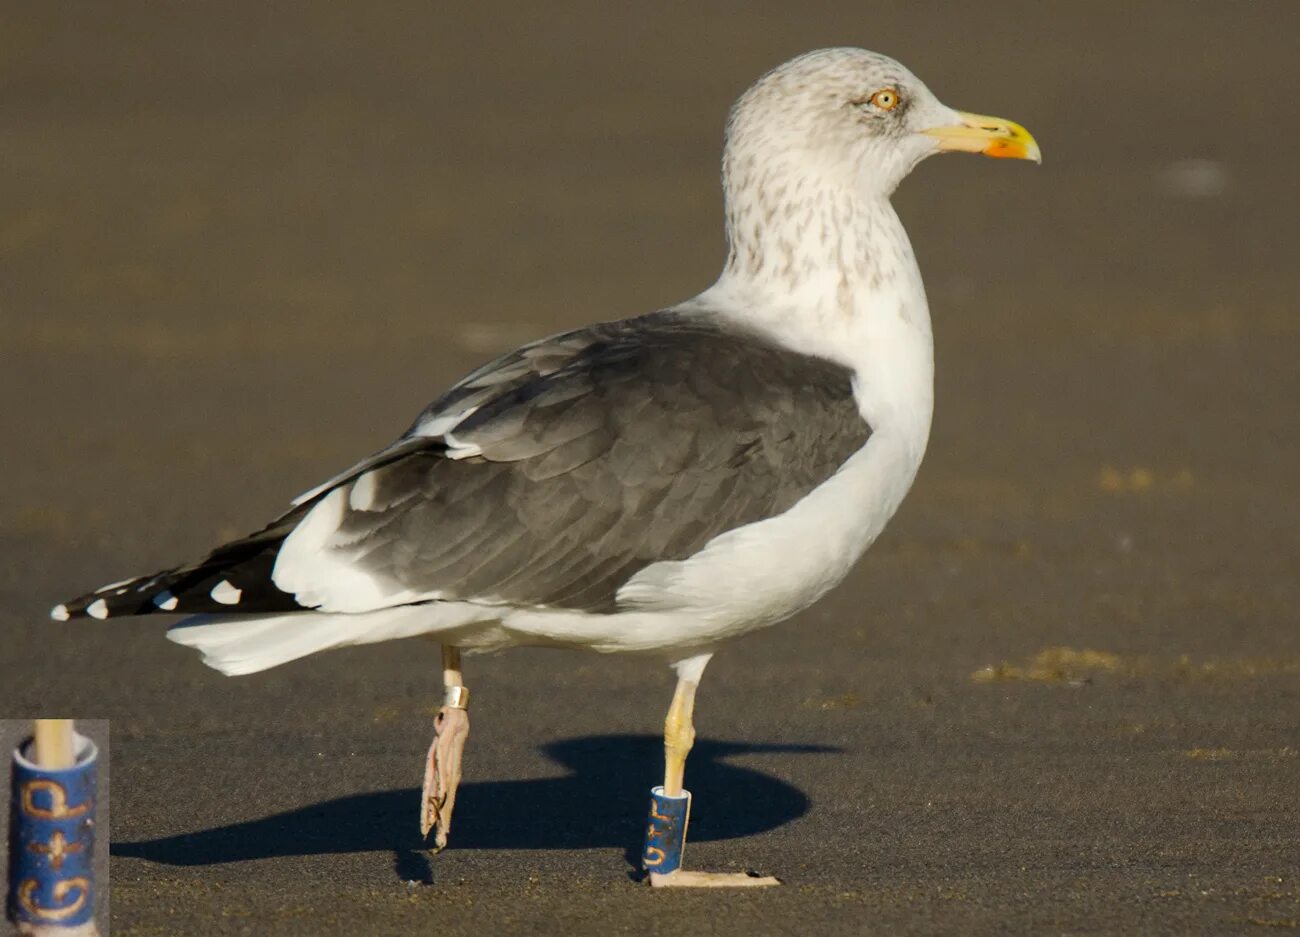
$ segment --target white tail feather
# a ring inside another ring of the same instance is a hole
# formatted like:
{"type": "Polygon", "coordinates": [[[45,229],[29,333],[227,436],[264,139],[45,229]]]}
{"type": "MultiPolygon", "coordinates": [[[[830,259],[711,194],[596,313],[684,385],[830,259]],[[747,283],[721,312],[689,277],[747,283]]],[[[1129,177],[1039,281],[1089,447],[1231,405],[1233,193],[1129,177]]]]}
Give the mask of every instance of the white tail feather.
{"type": "Polygon", "coordinates": [[[196,615],[168,630],[169,640],[200,650],[205,664],[227,675],[242,675],[261,671],[328,649],[450,630],[496,618],[491,610],[462,603],[433,603],[424,605],[402,606],[355,614],[341,613],[297,612],[272,615],[196,615]]]}

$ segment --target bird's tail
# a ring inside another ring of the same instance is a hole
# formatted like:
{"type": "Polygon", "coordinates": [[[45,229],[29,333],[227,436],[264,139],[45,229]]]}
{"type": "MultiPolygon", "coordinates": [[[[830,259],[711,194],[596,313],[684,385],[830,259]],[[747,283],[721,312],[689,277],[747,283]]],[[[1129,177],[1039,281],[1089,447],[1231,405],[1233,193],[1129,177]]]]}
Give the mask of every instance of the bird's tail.
{"type": "Polygon", "coordinates": [[[227,675],[242,675],[261,671],[330,648],[356,642],[348,639],[361,625],[356,615],[287,613],[279,615],[197,615],[170,629],[167,635],[172,641],[201,651],[203,663],[227,675]]]}
{"type": "Polygon", "coordinates": [[[296,612],[268,615],[196,615],[171,628],[166,636],[174,642],[200,650],[204,664],[231,676],[258,672],[326,649],[377,642],[429,633],[445,634],[449,643],[457,643],[459,633],[468,626],[478,632],[483,622],[494,619],[493,611],[465,603],[420,603],[357,613],[296,612]]]}

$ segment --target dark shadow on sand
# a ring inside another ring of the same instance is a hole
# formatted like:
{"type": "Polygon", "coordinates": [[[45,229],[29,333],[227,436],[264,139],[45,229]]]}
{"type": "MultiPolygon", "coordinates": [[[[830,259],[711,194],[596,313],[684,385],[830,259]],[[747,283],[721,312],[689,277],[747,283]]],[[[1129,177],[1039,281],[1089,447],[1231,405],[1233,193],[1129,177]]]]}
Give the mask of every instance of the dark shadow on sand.
{"type": "MultiPolygon", "coordinates": [[[[650,787],[662,773],[662,739],[651,736],[614,735],[573,738],[549,744],[541,750],[571,772],[563,777],[520,781],[464,782],[458,794],[450,845],[457,849],[572,849],[623,846],[633,866],[640,851],[650,787]]],[[[419,790],[414,787],[349,796],[250,821],[154,840],[111,843],[111,855],[175,865],[206,865],[276,857],[393,850],[397,874],[404,879],[429,881],[429,866],[417,829],[419,790]]],[[[760,833],[796,819],[807,811],[811,802],[801,790],[769,774],[724,762],[727,756],[751,753],[821,753],[839,750],[824,746],[741,744],[698,739],[688,762],[687,783],[694,797],[689,838],[693,841],[725,840],[760,833]]]]}

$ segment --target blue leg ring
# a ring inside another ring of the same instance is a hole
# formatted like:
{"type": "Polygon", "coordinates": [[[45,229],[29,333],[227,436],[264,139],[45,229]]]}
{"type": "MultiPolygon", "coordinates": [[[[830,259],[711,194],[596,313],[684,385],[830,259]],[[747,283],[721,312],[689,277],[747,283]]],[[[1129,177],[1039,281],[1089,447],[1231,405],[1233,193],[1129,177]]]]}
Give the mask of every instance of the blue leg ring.
{"type": "Polygon", "coordinates": [[[671,873],[680,868],[686,839],[691,796],[689,791],[683,791],[680,796],[669,796],[664,793],[662,786],[656,786],[652,791],[645,845],[642,860],[643,867],[648,871],[663,874],[671,873]]]}
{"type": "Polygon", "coordinates": [[[9,912],[10,920],[27,924],[69,928],[89,922],[94,914],[93,871],[97,748],[89,739],[76,734],[77,765],[67,769],[41,768],[26,757],[30,739],[13,752],[9,912]]]}

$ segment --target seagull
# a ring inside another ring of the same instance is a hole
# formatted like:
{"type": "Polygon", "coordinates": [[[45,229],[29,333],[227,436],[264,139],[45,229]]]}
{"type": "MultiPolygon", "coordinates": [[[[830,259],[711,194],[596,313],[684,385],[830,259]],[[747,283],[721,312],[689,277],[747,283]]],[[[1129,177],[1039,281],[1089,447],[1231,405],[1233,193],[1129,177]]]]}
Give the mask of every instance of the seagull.
{"type": "Polygon", "coordinates": [[[740,97],[728,116],[722,166],[728,255],[717,282],[692,299],[642,316],[588,326],[529,343],[475,370],[426,408],[398,440],[294,500],[291,509],[254,534],[219,546],[198,562],[108,585],[52,609],[56,621],[176,612],[187,616],[167,634],[228,676],[257,672],[327,649],[427,634],[441,645],[444,695],[426,765],[420,829],[445,847],[469,724],[461,655],[527,645],[643,655],[675,669],[676,685],[664,725],[665,775],[652,803],[645,876],[654,886],[774,884],[775,878],[680,869],[685,827],[657,829],[674,842],[652,844],[662,805],[682,802],[697,688],[709,659],[728,640],[788,619],[837,586],[880,533],[910,488],[926,449],[933,408],[933,340],[926,294],[910,242],[889,197],[921,160],[946,151],[1042,161],[1034,138],[1016,122],[951,110],[897,60],[858,48],[831,48],[803,54],[765,74],[740,97]]]}

